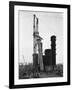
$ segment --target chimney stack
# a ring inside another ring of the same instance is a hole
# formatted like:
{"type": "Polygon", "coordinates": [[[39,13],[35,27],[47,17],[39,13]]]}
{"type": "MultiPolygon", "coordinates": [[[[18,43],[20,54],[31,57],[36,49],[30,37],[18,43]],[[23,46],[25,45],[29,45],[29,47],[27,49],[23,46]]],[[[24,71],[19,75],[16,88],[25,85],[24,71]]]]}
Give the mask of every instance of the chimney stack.
{"type": "Polygon", "coordinates": [[[51,43],[52,55],[52,65],[56,65],[56,36],[54,34],[51,38],[51,43]]]}

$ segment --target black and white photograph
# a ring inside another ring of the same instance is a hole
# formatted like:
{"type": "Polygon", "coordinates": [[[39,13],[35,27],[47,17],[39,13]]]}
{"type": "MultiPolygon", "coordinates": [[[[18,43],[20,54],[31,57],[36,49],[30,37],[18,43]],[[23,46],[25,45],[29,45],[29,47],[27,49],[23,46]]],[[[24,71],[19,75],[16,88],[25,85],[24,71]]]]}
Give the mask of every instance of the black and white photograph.
{"type": "Polygon", "coordinates": [[[28,11],[30,12],[26,11],[19,11],[18,16],[19,14],[19,38],[18,36],[19,40],[19,56],[18,54],[19,58],[19,79],[36,78],[41,78],[58,77],[63,77],[63,55],[64,47],[63,49],[64,43],[63,45],[64,40],[63,33],[63,13],[57,12],[59,13],[53,12],[34,12],[28,11]]]}
{"type": "Polygon", "coordinates": [[[64,85],[69,85],[70,81],[70,69],[69,47],[70,25],[69,27],[70,19],[70,7],[71,6],[67,5],[49,4],[35,3],[15,2],[10,2],[10,38],[12,43],[10,43],[10,45],[12,48],[12,49],[10,48],[10,57],[11,55],[10,62],[10,72],[11,70],[10,75],[10,88],[23,87],[30,87],[45,86],[64,85]],[[13,76],[11,76],[11,73],[12,73],[13,76]]]}

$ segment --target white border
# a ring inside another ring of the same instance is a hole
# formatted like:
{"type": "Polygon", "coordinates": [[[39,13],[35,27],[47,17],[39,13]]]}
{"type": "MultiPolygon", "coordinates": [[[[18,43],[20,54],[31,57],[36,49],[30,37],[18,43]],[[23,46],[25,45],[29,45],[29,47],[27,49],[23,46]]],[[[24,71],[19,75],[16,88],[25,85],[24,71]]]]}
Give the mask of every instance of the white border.
{"type": "Polygon", "coordinates": [[[14,84],[16,85],[29,84],[44,83],[48,83],[63,82],[67,82],[67,9],[59,8],[52,8],[46,7],[48,8],[44,7],[35,7],[31,6],[33,7],[29,6],[20,6],[16,5],[18,6],[14,6],[14,38],[15,36],[14,45],[14,68],[15,66],[14,71],[14,84]],[[50,78],[44,78],[40,79],[42,78],[36,79],[27,79],[19,80],[18,77],[19,76],[18,73],[19,73],[18,70],[19,66],[18,68],[18,11],[20,10],[24,10],[28,11],[26,10],[30,11],[28,10],[33,11],[40,11],[55,12],[63,12],[64,16],[64,62],[63,69],[64,73],[63,71],[63,77],[59,77],[58,79],[58,77],[50,78]]]}

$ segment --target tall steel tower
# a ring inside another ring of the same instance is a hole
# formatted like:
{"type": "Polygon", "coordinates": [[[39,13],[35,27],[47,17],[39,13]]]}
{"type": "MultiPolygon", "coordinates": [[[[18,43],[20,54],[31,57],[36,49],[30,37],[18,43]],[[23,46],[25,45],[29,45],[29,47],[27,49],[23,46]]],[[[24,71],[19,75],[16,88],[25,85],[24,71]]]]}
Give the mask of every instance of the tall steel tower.
{"type": "Polygon", "coordinates": [[[43,56],[42,51],[42,41],[41,43],[42,39],[39,35],[38,28],[38,19],[34,13],[33,18],[33,63],[35,67],[38,65],[39,65],[41,71],[43,71],[43,57],[42,54],[43,56]]]}

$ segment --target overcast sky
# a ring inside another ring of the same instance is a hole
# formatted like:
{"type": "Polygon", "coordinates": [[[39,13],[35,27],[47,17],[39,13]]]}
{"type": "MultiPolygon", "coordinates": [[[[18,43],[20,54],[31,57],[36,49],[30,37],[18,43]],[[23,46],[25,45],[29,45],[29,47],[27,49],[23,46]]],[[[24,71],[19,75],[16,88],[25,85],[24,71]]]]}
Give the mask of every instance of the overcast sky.
{"type": "Polygon", "coordinates": [[[28,62],[26,63],[31,62],[33,62],[32,56],[33,52],[33,14],[37,14],[36,15],[39,19],[39,23],[38,27],[39,25],[38,31],[39,29],[39,34],[43,39],[43,55],[45,50],[46,49],[50,49],[51,47],[51,43],[50,38],[52,35],[56,35],[56,63],[63,63],[63,39],[64,41],[63,36],[63,13],[47,12],[40,12],[24,11],[19,11],[19,15],[18,13],[19,17],[18,19],[19,21],[19,62],[23,62],[21,63],[28,62]]]}

